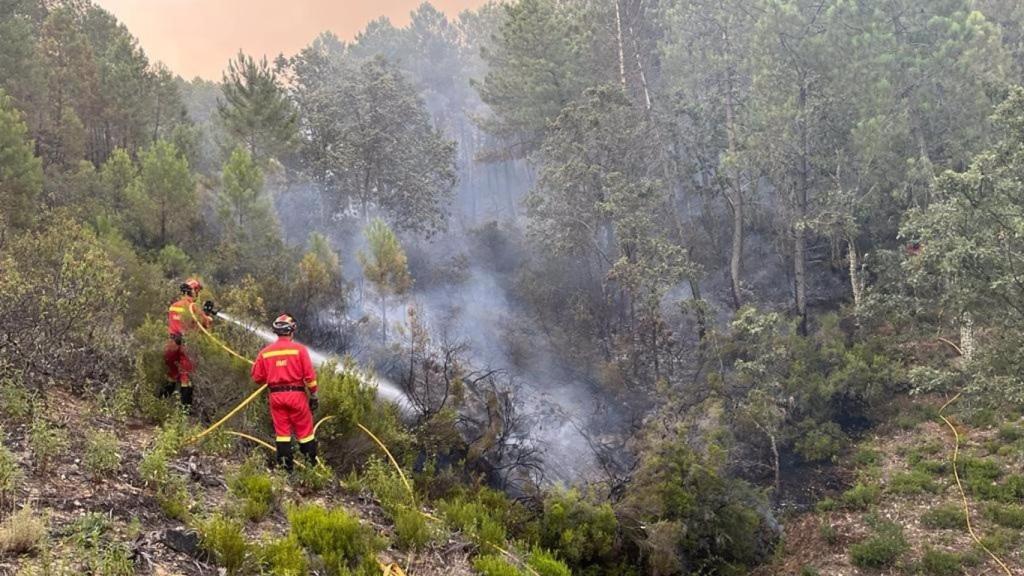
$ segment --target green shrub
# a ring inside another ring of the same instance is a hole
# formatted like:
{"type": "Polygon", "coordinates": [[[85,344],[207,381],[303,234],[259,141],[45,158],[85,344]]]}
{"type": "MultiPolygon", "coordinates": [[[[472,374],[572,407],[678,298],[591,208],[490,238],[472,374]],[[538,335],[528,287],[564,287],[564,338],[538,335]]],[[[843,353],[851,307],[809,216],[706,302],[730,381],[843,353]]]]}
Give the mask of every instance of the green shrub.
{"type": "Polygon", "coordinates": [[[69,443],[66,433],[62,430],[54,427],[44,418],[37,416],[33,420],[29,434],[29,445],[34,457],[37,468],[42,472],[47,471],[52,461],[66,451],[69,443]]]}
{"type": "Polygon", "coordinates": [[[839,532],[835,526],[827,522],[823,521],[819,527],[819,534],[829,545],[834,546],[839,542],[839,532]]]}
{"type": "Polygon", "coordinates": [[[1020,530],[1024,530],[1024,506],[1013,505],[1009,504],[990,504],[984,508],[984,513],[987,518],[1000,526],[1020,530]]]}
{"type": "Polygon", "coordinates": [[[1007,423],[1000,425],[998,433],[999,439],[1006,443],[1012,443],[1024,438],[1024,428],[1016,424],[1007,423]]]}
{"type": "Polygon", "coordinates": [[[309,572],[309,565],[307,556],[297,538],[293,534],[287,537],[264,542],[257,548],[256,555],[261,566],[265,569],[265,573],[277,576],[303,576],[309,572]]]}
{"type": "Polygon", "coordinates": [[[878,485],[872,484],[857,483],[853,488],[843,493],[841,499],[844,507],[851,510],[866,511],[880,500],[881,496],[881,490],[878,485]]]}
{"type": "Polygon", "coordinates": [[[957,576],[964,573],[963,561],[959,554],[946,552],[930,548],[926,548],[921,560],[921,567],[927,576],[957,576]]]}
{"type": "Polygon", "coordinates": [[[173,476],[156,489],[156,498],[159,505],[164,514],[169,518],[182,521],[187,521],[190,516],[190,512],[189,505],[192,499],[185,482],[181,477],[173,476]]]}
{"type": "Polygon", "coordinates": [[[452,500],[439,502],[438,508],[447,524],[454,529],[460,531],[482,549],[492,549],[492,545],[503,546],[506,539],[505,525],[495,516],[494,511],[476,500],[470,500],[462,498],[457,498],[452,500]]]}
{"type": "Polygon", "coordinates": [[[524,572],[500,556],[492,555],[482,555],[473,560],[473,567],[483,576],[524,576],[524,572]]]}
{"type": "Polygon", "coordinates": [[[275,488],[273,478],[263,470],[259,459],[250,459],[239,468],[228,480],[229,493],[238,501],[240,514],[245,518],[252,521],[258,521],[264,518],[273,507],[275,499],[275,488]]]}
{"type": "Polygon", "coordinates": [[[33,396],[29,389],[18,380],[6,376],[0,379],[0,412],[9,419],[15,421],[26,421],[33,413],[33,396]]]}
{"type": "Polygon", "coordinates": [[[362,475],[358,476],[356,482],[361,488],[370,492],[380,503],[383,509],[390,515],[394,517],[398,511],[404,508],[415,505],[414,498],[397,472],[391,465],[380,458],[374,456],[369,458],[362,475]]]}
{"type": "Polygon", "coordinates": [[[334,483],[334,472],[322,459],[318,459],[316,466],[301,465],[297,465],[292,475],[292,479],[305,490],[310,493],[318,493],[334,483]]]}
{"type": "Polygon", "coordinates": [[[144,453],[139,466],[139,471],[140,475],[146,484],[152,488],[156,488],[167,482],[170,477],[170,472],[166,453],[160,450],[155,449],[144,453]]]}
{"type": "Polygon", "coordinates": [[[216,515],[198,524],[198,531],[203,548],[210,553],[219,565],[226,569],[229,575],[246,573],[248,547],[246,542],[242,524],[235,520],[222,515],[216,515]]]}
{"type": "Polygon", "coordinates": [[[136,401],[133,387],[128,384],[122,384],[105,391],[102,396],[100,404],[102,412],[120,422],[124,421],[133,414],[136,407],[136,401]]]}
{"type": "Polygon", "coordinates": [[[7,509],[8,505],[14,501],[18,490],[24,478],[24,474],[17,462],[15,455],[4,445],[0,444],[0,511],[7,509]]]}
{"type": "Polygon", "coordinates": [[[933,529],[966,530],[966,517],[963,508],[958,504],[945,504],[933,508],[924,513],[921,518],[921,522],[925,527],[933,529]]]}
{"type": "Polygon", "coordinates": [[[615,552],[615,544],[618,531],[618,521],[610,505],[606,503],[596,504],[585,499],[576,491],[555,492],[545,499],[543,514],[539,520],[540,543],[544,548],[557,551],[572,567],[578,569],[591,564],[603,564],[612,559],[615,552]]]}
{"type": "Polygon", "coordinates": [[[113,433],[99,431],[94,431],[87,436],[84,458],[84,464],[86,469],[95,476],[107,476],[120,469],[122,461],[117,438],[113,433]]]}
{"type": "Polygon", "coordinates": [[[857,467],[874,466],[878,465],[881,460],[881,454],[877,449],[866,446],[862,446],[857,449],[853,456],[853,462],[857,467]]]}
{"type": "Polygon", "coordinates": [[[862,542],[850,546],[850,559],[854,565],[863,568],[881,569],[893,566],[897,560],[908,548],[907,544],[900,526],[890,523],[883,523],[876,528],[875,534],[862,542]]]}
{"type": "Polygon", "coordinates": [[[289,510],[288,515],[292,532],[303,546],[321,557],[328,573],[337,576],[359,575],[374,576],[379,572],[375,559],[375,555],[382,545],[369,527],[362,526],[359,521],[344,510],[339,508],[328,510],[314,504],[305,504],[289,510]]]}
{"type": "Polygon", "coordinates": [[[824,513],[833,511],[838,508],[838,503],[834,499],[830,498],[825,498],[815,503],[815,510],[820,513],[824,513]]]}
{"type": "Polygon", "coordinates": [[[919,470],[913,470],[909,472],[902,472],[894,474],[889,480],[887,487],[890,492],[901,495],[913,495],[927,493],[934,493],[938,491],[939,487],[927,473],[919,470]]]}
{"type": "Polygon", "coordinates": [[[803,434],[796,440],[794,447],[796,452],[808,462],[835,461],[848,444],[849,440],[837,423],[831,422],[818,423],[808,420],[798,425],[803,434]]]}
{"type": "Polygon", "coordinates": [[[541,549],[535,548],[528,557],[527,564],[541,576],[572,576],[572,572],[566,564],[557,558],[551,553],[541,549]]]}
{"type": "Polygon", "coordinates": [[[393,515],[397,545],[400,549],[420,551],[436,538],[436,531],[425,515],[415,508],[400,508],[393,515]]]}
{"type": "Polygon", "coordinates": [[[820,572],[815,567],[805,565],[805,566],[801,567],[800,576],[820,576],[820,572]]]}
{"type": "Polygon", "coordinates": [[[134,560],[134,554],[131,548],[123,543],[111,543],[92,550],[88,557],[87,564],[87,573],[97,576],[132,576],[136,575],[134,560]]]}
{"type": "Polygon", "coordinates": [[[990,530],[980,538],[983,545],[995,554],[1000,555],[1009,553],[1018,549],[1018,544],[1021,538],[1021,534],[1017,531],[1000,527],[993,530],[990,530]]]}
{"type": "Polygon", "coordinates": [[[966,491],[975,496],[987,500],[998,499],[1000,494],[999,487],[996,482],[1003,474],[1001,466],[993,460],[966,457],[959,460],[957,465],[959,474],[966,491]]]}
{"type": "Polygon", "coordinates": [[[942,460],[923,459],[913,464],[913,469],[935,477],[943,477],[947,476],[951,473],[952,467],[950,462],[942,460]]]}

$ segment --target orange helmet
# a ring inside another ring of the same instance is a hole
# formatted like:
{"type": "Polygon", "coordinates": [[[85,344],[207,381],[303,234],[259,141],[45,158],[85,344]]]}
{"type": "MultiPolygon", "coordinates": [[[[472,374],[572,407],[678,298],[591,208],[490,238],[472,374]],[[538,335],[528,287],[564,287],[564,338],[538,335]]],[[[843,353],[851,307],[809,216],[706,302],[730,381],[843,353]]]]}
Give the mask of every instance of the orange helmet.
{"type": "Polygon", "coordinates": [[[294,318],[288,314],[282,314],[273,321],[272,328],[274,333],[281,336],[293,334],[297,328],[297,324],[294,318]]]}
{"type": "Polygon", "coordinates": [[[200,281],[194,278],[189,278],[179,286],[182,293],[192,296],[196,296],[203,288],[203,287],[200,281]]]}

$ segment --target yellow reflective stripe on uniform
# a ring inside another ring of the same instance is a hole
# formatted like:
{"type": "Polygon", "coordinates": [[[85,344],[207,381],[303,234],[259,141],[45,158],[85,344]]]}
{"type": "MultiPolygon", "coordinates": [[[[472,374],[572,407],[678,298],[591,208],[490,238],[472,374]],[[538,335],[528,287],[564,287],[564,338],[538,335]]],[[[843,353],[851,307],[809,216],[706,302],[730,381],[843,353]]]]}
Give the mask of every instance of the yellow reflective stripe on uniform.
{"type": "Polygon", "coordinates": [[[305,385],[309,388],[316,388],[317,386],[318,385],[316,380],[314,380],[309,382],[305,385]]]}
{"type": "Polygon", "coordinates": [[[302,438],[301,438],[297,441],[301,444],[304,444],[314,440],[315,438],[315,434],[312,434],[312,435],[302,438]]]}
{"type": "Polygon", "coordinates": [[[263,358],[271,358],[281,356],[299,356],[299,349],[286,349],[284,350],[274,350],[263,352],[262,355],[263,358]]]}
{"type": "Polygon", "coordinates": [[[291,436],[276,436],[275,441],[278,442],[290,442],[291,440],[291,436]]]}
{"type": "Polygon", "coordinates": [[[178,312],[178,313],[186,311],[186,309],[182,307],[178,306],[171,306],[168,311],[174,312],[178,312]]]}

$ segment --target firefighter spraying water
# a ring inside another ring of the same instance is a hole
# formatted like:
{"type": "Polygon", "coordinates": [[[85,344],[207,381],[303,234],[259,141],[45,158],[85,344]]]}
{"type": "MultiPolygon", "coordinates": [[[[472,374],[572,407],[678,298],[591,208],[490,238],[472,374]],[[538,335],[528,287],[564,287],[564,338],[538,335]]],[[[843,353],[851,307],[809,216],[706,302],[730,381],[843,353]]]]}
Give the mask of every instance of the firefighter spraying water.
{"type": "Polygon", "coordinates": [[[212,325],[212,318],[217,314],[212,301],[206,301],[201,312],[196,310],[195,304],[203,287],[199,280],[191,278],[180,284],[181,297],[169,306],[168,313],[168,341],[165,347],[163,356],[166,370],[166,381],[160,396],[169,397],[178,389],[182,406],[189,412],[193,402],[193,389],[190,374],[193,369],[193,364],[186,346],[186,336],[194,331],[196,322],[200,322],[207,328],[212,325]]]}
{"type": "Polygon", "coordinates": [[[297,438],[301,452],[311,464],[316,464],[317,448],[312,412],[318,408],[316,376],[308,349],[292,339],[297,328],[297,323],[289,314],[283,314],[273,321],[273,331],[277,336],[277,340],[263,348],[257,356],[252,367],[251,376],[256,383],[267,385],[269,392],[269,406],[274,429],[278,463],[290,472],[293,468],[292,435],[297,438]]]}

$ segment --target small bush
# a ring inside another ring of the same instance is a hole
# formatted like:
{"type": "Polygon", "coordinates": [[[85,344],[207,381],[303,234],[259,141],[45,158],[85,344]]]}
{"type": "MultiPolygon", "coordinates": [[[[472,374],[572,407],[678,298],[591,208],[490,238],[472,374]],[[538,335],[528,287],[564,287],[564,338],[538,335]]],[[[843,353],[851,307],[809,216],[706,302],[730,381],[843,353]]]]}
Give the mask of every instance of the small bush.
{"type": "Polygon", "coordinates": [[[866,511],[880,500],[881,496],[881,491],[880,487],[874,484],[868,484],[858,483],[851,489],[843,493],[841,499],[845,508],[858,511],[866,511]]]}
{"type": "Polygon", "coordinates": [[[926,575],[931,576],[957,576],[964,573],[963,562],[960,554],[945,552],[929,548],[926,549],[921,560],[921,567],[926,575]]]}
{"type": "Polygon", "coordinates": [[[412,508],[401,508],[393,515],[396,537],[396,544],[400,549],[420,551],[436,538],[436,531],[425,516],[419,510],[412,508]]]}
{"type": "Polygon", "coordinates": [[[107,476],[120,469],[122,460],[119,449],[117,437],[113,433],[97,431],[89,434],[86,440],[84,459],[84,464],[87,470],[96,477],[107,476]]]}
{"type": "Polygon", "coordinates": [[[618,529],[618,521],[610,505],[590,502],[575,491],[554,493],[545,500],[543,514],[540,520],[540,544],[549,550],[555,550],[576,570],[591,564],[603,564],[613,559],[618,529]]]}
{"type": "Polygon", "coordinates": [[[40,472],[46,472],[54,459],[64,453],[68,447],[68,438],[64,431],[54,427],[42,417],[35,417],[29,433],[29,445],[34,457],[35,463],[40,472]]]}
{"type": "Polygon", "coordinates": [[[13,453],[0,443],[0,510],[6,510],[9,504],[13,502],[16,496],[19,487],[24,478],[24,474],[19,466],[13,453]]]}
{"type": "Polygon", "coordinates": [[[168,465],[167,453],[156,449],[146,452],[143,456],[139,466],[139,472],[143,480],[149,487],[154,488],[161,486],[167,482],[170,477],[170,471],[168,465]]]}
{"type": "Polygon", "coordinates": [[[838,508],[838,503],[834,499],[830,498],[825,498],[815,503],[815,510],[820,513],[824,513],[833,511],[838,508]]]}
{"type": "Polygon", "coordinates": [[[37,550],[44,542],[47,532],[45,522],[37,516],[32,508],[26,506],[5,520],[0,526],[0,556],[25,554],[37,550]]]}
{"type": "Polygon", "coordinates": [[[921,522],[925,527],[933,529],[966,530],[966,517],[963,508],[958,504],[945,504],[933,508],[929,510],[922,515],[921,522]]]}
{"type": "Polygon", "coordinates": [[[171,478],[156,490],[156,498],[159,505],[164,514],[169,518],[182,521],[187,521],[190,516],[189,504],[192,500],[184,480],[177,476],[171,478]]]}
{"type": "Polygon", "coordinates": [[[881,453],[877,450],[871,447],[864,446],[857,449],[853,456],[853,463],[859,467],[874,466],[878,465],[881,459],[881,453]]]}
{"type": "Polygon", "coordinates": [[[220,566],[226,569],[229,575],[244,573],[247,561],[247,546],[243,530],[242,524],[235,520],[221,515],[216,515],[205,521],[199,523],[198,530],[203,548],[209,552],[220,566]]]}
{"type": "Polygon", "coordinates": [[[890,492],[901,495],[914,495],[926,493],[934,493],[938,491],[939,487],[927,473],[919,470],[912,470],[914,471],[897,473],[892,476],[889,481],[887,487],[890,492]]]}
{"type": "Polygon", "coordinates": [[[811,566],[806,566],[801,567],[800,576],[820,576],[819,570],[811,566]]]}
{"type": "Polygon", "coordinates": [[[308,573],[309,569],[307,557],[300,544],[293,534],[287,537],[262,543],[257,550],[256,554],[261,565],[267,573],[277,576],[303,576],[308,573]]]}
{"type": "Polygon", "coordinates": [[[103,396],[101,402],[101,408],[102,412],[120,422],[124,421],[133,414],[136,406],[135,396],[133,387],[128,384],[122,384],[106,391],[103,396]]]}
{"type": "Polygon", "coordinates": [[[984,508],[984,513],[987,518],[1000,526],[1020,530],[1024,530],[1024,506],[1005,504],[1000,505],[994,504],[990,504],[984,508]]]}
{"type": "Polygon", "coordinates": [[[301,465],[297,465],[292,476],[293,480],[306,491],[310,493],[316,493],[322,491],[333,483],[334,479],[334,472],[322,459],[318,459],[316,466],[301,465]]]}
{"type": "Polygon", "coordinates": [[[495,555],[486,555],[475,558],[473,562],[473,567],[483,576],[524,576],[523,572],[503,558],[495,555]]]}
{"type": "Polygon", "coordinates": [[[443,501],[439,503],[439,509],[448,525],[462,532],[482,549],[489,549],[493,545],[503,546],[506,538],[505,528],[502,522],[493,515],[493,511],[482,504],[477,500],[470,500],[458,498],[450,501],[443,501]]]}
{"type": "Polygon", "coordinates": [[[264,518],[270,511],[274,505],[275,497],[274,493],[275,489],[272,477],[261,469],[260,460],[250,459],[240,467],[238,471],[229,478],[228,483],[229,492],[236,498],[240,505],[240,514],[245,518],[252,521],[258,521],[264,518]]]}
{"type": "Polygon", "coordinates": [[[30,417],[33,411],[33,397],[28,388],[22,385],[17,381],[8,377],[0,379],[0,413],[12,420],[17,421],[25,421],[30,417]]]}
{"type": "Polygon", "coordinates": [[[370,576],[380,572],[374,557],[381,544],[371,529],[361,525],[358,520],[341,508],[328,510],[314,504],[305,504],[289,510],[288,516],[293,534],[303,546],[321,557],[328,573],[336,576],[363,575],[370,576]]]}
{"type": "Polygon", "coordinates": [[[547,551],[535,548],[528,557],[527,564],[541,576],[572,576],[572,572],[566,564],[547,551]]]}
{"type": "Polygon", "coordinates": [[[994,553],[998,555],[1006,554],[1018,549],[1018,544],[1020,540],[1020,533],[1014,530],[1000,527],[987,533],[980,538],[983,545],[994,553]]]}
{"type": "Polygon", "coordinates": [[[985,500],[997,500],[1000,496],[1000,489],[996,481],[1004,474],[1000,465],[993,460],[973,458],[963,458],[958,463],[958,472],[965,489],[971,494],[985,500]]]}
{"type": "Polygon", "coordinates": [[[836,527],[831,524],[826,522],[822,522],[819,527],[819,534],[829,545],[834,546],[839,542],[840,535],[836,527]]]}
{"type": "Polygon", "coordinates": [[[878,526],[874,535],[862,542],[852,545],[850,549],[850,558],[853,564],[862,568],[882,569],[893,566],[897,560],[908,548],[901,527],[895,524],[887,523],[878,526]]]}
{"type": "Polygon", "coordinates": [[[1000,426],[998,431],[999,439],[1006,443],[1012,443],[1024,438],[1024,428],[1020,427],[1019,425],[1006,423],[1000,426]]]}
{"type": "Polygon", "coordinates": [[[951,473],[952,467],[950,461],[923,459],[913,464],[913,469],[935,477],[943,477],[947,476],[951,473]]]}
{"type": "Polygon", "coordinates": [[[808,462],[814,462],[835,461],[849,443],[849,439],[838,425],[834,422],[816,423],[809,420],[802,422],[799,426],[803,433],[795,442],[795,451],[808,462]]]}

